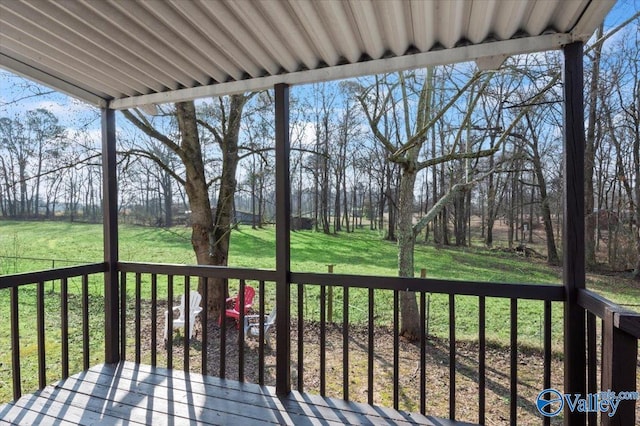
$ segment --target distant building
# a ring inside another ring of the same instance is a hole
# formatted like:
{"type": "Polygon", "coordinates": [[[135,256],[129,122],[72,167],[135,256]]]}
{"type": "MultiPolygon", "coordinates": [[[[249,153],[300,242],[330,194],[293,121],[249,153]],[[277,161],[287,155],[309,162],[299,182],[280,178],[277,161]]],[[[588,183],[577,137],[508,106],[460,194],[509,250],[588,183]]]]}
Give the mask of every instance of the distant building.
{"type": "Polygon", "coordinates": [[[314,219],[310,218],[302,217],[291,217],[291,230],[312,230],[314,225],[314,219]]]}
{"type": "MultiPolygon", "coordinates": [[[[262,223],[262,219],[260,215],[255,215],[249,212],[238,211],[236,210],[234,214],[233,224],[237,224],[252,225],[254,224],[258,225],[262,223]]],[[[215,218],[216,208],[211,208],[212,216],[215,218]]]]}

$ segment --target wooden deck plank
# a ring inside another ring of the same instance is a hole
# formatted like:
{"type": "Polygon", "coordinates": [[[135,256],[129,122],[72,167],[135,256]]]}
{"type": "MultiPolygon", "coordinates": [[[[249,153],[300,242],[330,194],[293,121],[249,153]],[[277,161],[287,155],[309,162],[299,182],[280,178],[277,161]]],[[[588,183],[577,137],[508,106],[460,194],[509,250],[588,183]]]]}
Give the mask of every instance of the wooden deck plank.
{"type": "MultiPolygon", "coordinates": [[[[257,406],[246,400],[242,394],[235,392],[227,395],[215,394],[203,394],[204,390],[189,389],[189,385],[180,380],[170,381],[165,380],[157,381],[156,376],[149,376],[151,382],[134,381],[118,376],[118,388],[115,389],[107,384],[108,377],[90,373],[77,380],[84,385],[90,385],[90,395],[102,397],[110,392],[109,398],[118,402],[117,408],[110,408],[108,413],[118,417],[126,417],[128,413],[137,414],[148,412],[150,408],[155,413],[190,420],[202,421],[204,423],[223,424],[253,421],[259,421],[263,423],[281,424],[287,417],[295,424],[308,423],[308,419],[298,413],[288,412],[287,416],[274,404],[266,401],[257,406]]],[[[71,392],[76,385],[76,380],[65,380],[61,387],[71,392]]],[[[340,425],[344,423],[332,422],[328,424],[340,425]]]]}
{"type": "Polygon", "coordinates": [[[102,422],[104,424],[118,424],[125,423],[135,425],[145,425],[149,422],[144,418],[124,418],[110,415],[109,410],[104,408],[114,404],[114,402],[97,394],[89,396],[83,390],[81,384],[72,390],[64,389],[54,385],[48,386],[39,393],[39,398],[32,402],[22,402],[24,397],[14,403],[19,406],[25,405],[27,409],[35,411],[36,410],[47,413],[52,410],[57,414],[58,418],[73,422],[73,424],[94,424],[102,422]]]}
{"type": "MultiPolygon", "coordinates": [[[[341,424],[349,423],[368,424],[378,424],[386,420],[394,420],[394,424],[402,425],[417,424],[429,424],[429,419],[423,416],[402,415],[392,410],[394,417],[381,410],[377,411],[366,404],[359,404],[343,401],[337,403],[325,401],[323,397],[315,398],[315,404],[309,404],[307,396],[294,391],[287,398],[277,398],[273,388],[221,379],[197,374],[189,378],[188,382],[193,386],[191,392],[201,393],[204,395],[215,394],[232,401],[242,400],[246,404],[267,408],[276,408],[273,401],[277,401],[286,409],[289,414],[299,414],[305,417],[316,417],[325,421],[331,421],[341,424]],[[339,411],[335,411],[338,404],[340,406],[339,411]],[[204,388],[198,389],[201,384],[204,388]]],[[[146,368],[149,366],[142,366],[138,369],[134,363],[124,367],[118,377],[130,379],[135,375],[153,373],[152,377],[166,376],[178,379],[184,377],[184,373],[173,370],[146,368]]],[[[172,388],[184,390],[183,384],[187,382],[179,381],[172,388]]],[[[238,407],[241,411],[243,407],[238,407]]]]}
{"type": "Polygon", "coordinates": [[[44,413],[36,409],[15,405],[17,406],[12,406],[5,411],[4,408],[0,413],[0,425],[21,425],[28,426],[42,424],[55,424],[65,426],[69,426],[81,424],[81,423],[68,420],[62,420],[55,416],[44,413]]]}
{"type": "Polygon", "coordinates": [[[0,405],[0,425],[51,423],[67,425],[169,425],[186,423],[200,425],[240,424],[244,426],[267,424],[314,425],[339,425],[348,424],[371,425],[404,425],[416,424],[438,426],[449,426],[465,424],[426,416],[292,391],[287,397],[278,397],[273,387],[246,383],[127,362],[117,364],[99,365],[59,382],[31,395],[26,395],[14,403],[0,405]]]}
{"type": "MultiPolygon", "coordinates": [[[[340,399],[325,398],[321,396],[292,391],[286,399],[280,398],[285,403],[294,410],[297,405],[311,405],[317,410],[324,412],[328,409],[334,411],[339,410],[341,416],[335,420],[344,424],[344,416],[353,413],[359,416],[363,416],[368,419],[374,424],[392,420],[394,424],[448,425],[453,424],[464,425],[465,423],[448,421],[430,416],[424,416],[418,413],[410,413],[394,410],[390,408],[381,407],[347,401],[340,399]]],[[[216,377],[191,374],[190,383],[202,383],[221,388],[228,391],[233,390],[242,391],[243,399],[250,398],[251,393],[262,396],[267,395],[271,398],[275,398],[275,390],[271,387],[263,387],[253,384],[222,379],[216,377]]],[[[181,370],[172,370],[129,362],[120,363],[124,369],[128,370],[172,377],[177,379],[185,376],[181,370]]],[[[309,410],[304,410],[307,415],[309,410]]]]}
{"type": "MultiPolygon", "coordinates": [[[[170,424],[174,418],[178,423],[187,421],[202,424],[237,424],[260,420],[263,423],[279,424],[280,420],[273,413],[263,412],[264,415],[262,419],[245,416],[244,412],[237,414],[229,411],[213,396],[209,399],[189,396],[184,393],[169,395],[169,399],[159,397],[155,394],[146,395],[141,393],[100,385],[96,385],[83,381],[83,383],[91,385],[92,390],[91,397],[87,396],[88,409],[99,410],[103,413],[117,417],[137,421],[144,421],[148,424],[170,424]],[[93,404],[94,395],[103,396],[109,391],[109,401],[116,403],[102,408],[93,404]],[[187,401],[180,401],[183,397],[187,401]]],[[[73,393],[73,391],[64,389],[65,392],[73,393]]],[[[69,383],[68,379],[65,384],[69,383]]]]}
{"type": "Polygon", "coordinates": [[[143,425],[146,423],[136,423],[101,414],[88,410],[83,407],[74,406],[66,401],[62,402],[56,399],[52,399],[52,395],[49,391],[51,387],[48,387],[33,395],[28,395],[15,402],[7,412],[0,410],[0,418],[8,424],[28,425],[43,424],[72,425],[117,425],[125,423],[132,426],[139,425],[143,425]]]}
{"type": "MultiPolygon", "coordinates": [[[[51,398],[47,388],[34,394],[24,396],[14,403],[4,406],[0,410],[0,418],[5,424],[20,425],[53,424],[72,425],[84,425],[95,424],[101,420],[97,414],[70,405],[51,398]]],[[[111,423],[115,424],[116,419],[110,418],[111,423]]]]}

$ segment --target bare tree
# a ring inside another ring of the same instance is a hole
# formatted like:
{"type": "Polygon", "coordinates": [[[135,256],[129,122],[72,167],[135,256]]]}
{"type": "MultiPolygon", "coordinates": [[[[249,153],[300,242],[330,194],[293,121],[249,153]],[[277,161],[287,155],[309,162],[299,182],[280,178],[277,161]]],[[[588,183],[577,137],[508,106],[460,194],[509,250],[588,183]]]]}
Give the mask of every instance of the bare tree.
{"type": "MultiPolygon", "coordinates": [[[[607,80],[610,84],[600,83],[599,93],[604,119],[604,126],[607,135],[615,151],[614,178],[617,182],[620,190],[624,195],[624,200],[619,196],[622,208],[617,213],[620,221],[628,220],[629,228],[629,233],[634,241],[635,249],[635,260],[632,275],[634,279],[640,279],[640,59],[640,49],[638,45],[640,38],[637,31],[629,31],[631,39],[626,39],[617,43],[614,49],[613,58],[607,80]]],[[[609,244],[617,244],[616,240],[609,244]]]]}
{"type": "MultiPolygon", "coordinates": [[[[392,76],[388,75],[383,78],[376,78],[375,84],[362,92],[359,99],[370,126],[378,142],[385,148],[388,160],[399,166],[400,174],[398,193],[398,276],[409,277],[414,276],[414,249],[417,235],[432,218],[458,192],[468,189],[468,182],[461,185],[454,185],[448,193],[432,209],[431,215],[414,225],[413,221],[414,205],[414,192],[417,173],[421,170],[451,161],[488,155],[487,151],[458,152],[459,138],[449,152],[438,157],[419,161],[419,153],[426,141],[430,130],[469,88],[481,80],[481,74],[477,73],[467,80],[466,84],[456,90],[446,104],[436,107],[434,100],[434,92],[436,73],[433,68],[428,68],[422,78],[416,74],[402,72],[392,76]],[[393,131],[389,132],[390,127],[384,117],[392,116],[393,124],[393,131]],[[415,102],[416,108],[412,108],[411,94],[418,98],[415,102]]],[[[404,292],[400,300],[402,319],[401,334],[411,340],[418,339],[420,329],[419,314],[414,293],[404,292]]],[[[485,87],[489,80],[487,77],[480,87],[485,87]]],[[[464,121],[469,120],[471,114],[470,110],[464,121]]]]}
{"type": "MultiPolygon", "coordinates": [[[[152,155],[148,155],[185,187],[191,211],[191,240],[198,264],[205,265],[228,265],[228,259],[230,235],[233,218],[237,166],[239,161],[238,144],[241,119],[244,106],[251,95],[238,94],[225,98],[218,98],[198,116],[194,101],[175,103],[175,116],[177,120],[179,135],[177,140],[160,132],[140,111],[124,111],[124,116],[145,133],[165,145],[179,157],[184,167],[184,176],[179,176],[158,158],[152,155]],[[208,131],[220,148],[222,163],[222,174],[214,179],[219,182],[216,212],[213,218],[209,196],[209,188],[213,180],[207,180],[205,170],[205,160],[198,124],[208,131]]],[[[220,314],[221,300],[227,295],[224,280],[210,279],[209,284],[207,307],[213,318],[220,314]]],[[[208,283],[201,281],[200,290],[208,283]]]]}

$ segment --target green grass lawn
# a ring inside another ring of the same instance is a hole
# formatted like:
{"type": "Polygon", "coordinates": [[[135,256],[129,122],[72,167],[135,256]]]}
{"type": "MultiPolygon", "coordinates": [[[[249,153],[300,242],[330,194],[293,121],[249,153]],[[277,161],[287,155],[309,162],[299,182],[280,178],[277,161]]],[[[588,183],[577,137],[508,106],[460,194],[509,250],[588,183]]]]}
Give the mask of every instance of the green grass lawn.
{"type": "MultiPolygon", "coordinates": [[[[0,274],[51,268],[52,264],[63,266],[74,263],[102,261],[102,226],[98,225],[61,222],[26,222],[0,221],[0,274]],[[7,257],[23,257],[47,259],[19,261],[7,257]]],[[[292,232],[291,237],[291,255],[292,271],[327,272],[327,264],[333,264],[335,273],[392,276],[397,275],[397,249],[395,243],[382,240],[381,234],[367,230],[359,230],[350,234],[326,235],[309,231],[292,232]]],[[[518,257],[476,249],[437,249],[431,246],[417,245],[415,254],[416,274],[425,267],[429,277],[462,280],[531,283],[560,283],[558,274],[543,264],[524,262],[518,257]]],[[[149,228],[125,225],[120,227],[120,260],[168,263],[193,264],[195,259],[190,242],[190,229],[182,227],[169,229],[149,228]]],[[[232,233],[229,266],[275,269],[275,235],[273,227],[254,230],[247,226],[232,233]]]]}
{"type": "MultiPolygon", "coordinates": [[[[0,275],[102,260],[102,226],[62,222],[32,222],[0,221],[0,275]],[[16,259],[34,258],[46,260],[16,259]]],[[[395,243],[384,241],[380,233],[367,230],[359,230],[350,234],[326,235],[309,231],[293,232],[291,236],[292,270],[302,272],[327,272],[327,265],[333,264],[335,273],[390,276],[397,276],[397,248],[395,243]]],[[[511,254],[475,248],[455,248],[439,249],[426,245],[417,245],[415,253],[416,277],[424,267],[429,278],[517,283],[560,284],[561,270],[511,254]]],[[[127,261],[191,264],[195,261],[190,242],[190,229],[182,227],[163,229],[122,225],[119,230],[120,260],[127,261]]],[[[246,225],[232,233],[229,266],[273,269],[275,265],[275,233],[273,227],[254,230],[246,225]]],[[[37,347],[35,331],[35,286],[25,286],[20,291],[21,343],[25,390],[37,383],[37,347]]],[[[46,283],[47,367],[53,377],[58,377],[60,364],[59,283],[46,283]]],[[[518,339],[524,347],[541,348],[543,302],[522,300],[518,302],[518,339]]],[[[487,338],[493,345],[509,346],[510,301],[506,299],[487,298],[487,338]]],[[[589,286],[617,302],[631,305],[640,304],[640,289],[631,281],[609,276],[589,276],[589,286]]],[[[91,364],[98,363],[103,355],[103,307],[101,278],[97,276],[91,279],[89,288],[92,307],[91,364]]],[[[477,340],[478,297],[456,296],[456,338],[462,340],[477,340]]],[[[429,298],[429,333],[447,339],[449,323],[449,299],[447,295],[432,294],[429,298]]],[[[2,321],[0,328],[0,401],[11,399],[10,384],[4,383],[10,376],[10,327],[8,321],[2,321]]],[[[350,289],[349,312],[351,323],[367,323],[367,289],[350,289]]],[[[80,343],[79,304],[80,282],[72,279],[69,283],[69,290],[72,295],[70,318],[73,351],[80,343]]],[[[392,291],[376,290],[375,322],[388,326],[392,321],[392,291]]],[[[319,291],[317,286],[306,285],[303,316],[313,320],[319,320],[319,291]]],[[[553,309],[553,339],[555,351],[561,352],[562,330],[562,304],[555,303],[553,309]]],[[[340,323],[342,316],[342,287],[334,290],[334,319],[340,323]]],[[[0,318],[9,318],[9,291],[0,291],[0,318]]],[[[274,296],[274,285],[268,282],[265,300],[272,304],[274,296]]],[[[159,298],[166,298],[166,281],[159,278],[159,298]]],[[[80,357],[71,357],[71,371],[81,370],[80,357]]],[[[149,277],[143,276],[143,298],[149,297],[149,277]]],[[[128,279],[127,293],[133,297],[133,276],[128,279]]],[[[296,300],[295,286],[292,290],[292,301],[296,300]]],[[[292,314],[297,316],[297,308],[292,306],[292,314]]],[[[176,285],[176,298],[181,287],[176,285]]]]}

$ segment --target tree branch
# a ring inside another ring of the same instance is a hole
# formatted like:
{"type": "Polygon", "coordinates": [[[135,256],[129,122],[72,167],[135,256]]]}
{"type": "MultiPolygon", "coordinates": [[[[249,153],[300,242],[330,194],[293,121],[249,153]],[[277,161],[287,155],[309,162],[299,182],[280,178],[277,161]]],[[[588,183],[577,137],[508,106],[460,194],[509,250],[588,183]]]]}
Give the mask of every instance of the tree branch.
{"type": "Polygon", "coordinates": [[[478,158],[485,157],[495,154],[498,150],[499,146],[497,145],[493,148],[474,152],[456,153],[452,153],[420,162],[416,166],[416,170],[421,170],[425,168],[446,162],[457,160],[478,158]]]}
{"type": "Polygon", "coordinates": [[[414,236],[419,234],[429,222],[433,220],[451,200],[455,196],[459,193],[468,191],[479,182],[495,171],[493,169],[470,182],[456,184],[443,196],[436,203],[427,213],[424,217],[419,220],[418,223],[413,226],[413,232],[414,236]]]}
{"type": "MultiPolygon", "coordinates": [[[[380,132],[378,125],[383,113],[384,109],[382,108],[380,109],[380,113],[374,116],[372,116],[370,112],[366,106],[365,98],[366,93],[358,97],[358,99],[366,116],[370,126],[373,132],[375,137],[380,141],[388,152],[392,153],[396,151],[396,147],[391,143],[387,137],[380,132]]],[[[387,93],[381,104],[386,106],[392,93],[392,89],[390,88],[387,93]]]]}
{"type": "Polygon", "coordinates": [[[449,101],[445,106],[440,109],[436,115],[410,138],[400,149],[393,153],[390,158],[394,161],[402,156],[403,154],[421,143],[426,133],[455,103],[466,91],[483,73],[478,70],[469,81],[460,89],[457,92],[449,101]]]}
{"type": "Polygon", "coordinates": [[[121,154],[126,155],[132,155],[140,157],[149,159],[155,163],[163,170],[173,177],[178,182],[183,185],[185,184],[185,180],[177,174],[163,161],[159,157],[148,151],[143,150],[134,148],[127,151],[120,152],[121,154]]]}
{"type": "Polygon", "coordinates": [[[138,116],[136,116],[129,110],[122,110],[123,115],[132,123],[146,134],[162,143],[178,155],[183,160],[183,153],[181,148],[172,140],[160,132],[136,110],[138,116]]]}
{"type": "Polygon", "coordinates": [[[199,124],[205,128],[211,133],[212,133],[217,142],[221,147],[223,142],[222,138],[218,132],[214,127],[204,120],[200,119],[197,119],[197,123],[199,124]]]}

